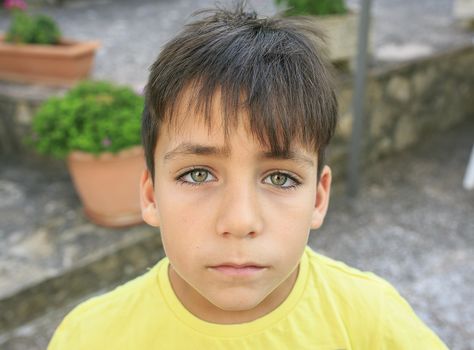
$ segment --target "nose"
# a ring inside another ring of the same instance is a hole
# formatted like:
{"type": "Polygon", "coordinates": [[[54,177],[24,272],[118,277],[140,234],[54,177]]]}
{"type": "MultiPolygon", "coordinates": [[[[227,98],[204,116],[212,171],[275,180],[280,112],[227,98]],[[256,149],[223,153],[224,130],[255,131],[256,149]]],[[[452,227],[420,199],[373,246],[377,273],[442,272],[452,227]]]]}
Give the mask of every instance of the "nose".
{"type": "Polygon", "coordinates": [[[263,219],[261,213],[261,209],[257,192],[256,186],[239,184],[234,186],[228,185],[223,189],[222,200],[219,207],[216,226],[218,234],[228,237],[232,236],[238,238],[253,238],[261,234],[263,229],[263,219]]]}

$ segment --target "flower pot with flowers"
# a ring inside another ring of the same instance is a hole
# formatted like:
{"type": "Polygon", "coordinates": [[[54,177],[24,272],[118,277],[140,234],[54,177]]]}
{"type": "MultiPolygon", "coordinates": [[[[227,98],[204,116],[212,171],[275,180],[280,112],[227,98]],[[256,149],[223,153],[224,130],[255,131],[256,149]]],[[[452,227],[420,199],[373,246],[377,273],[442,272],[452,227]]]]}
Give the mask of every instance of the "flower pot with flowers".
{"type": "Polygon", "coordinates": [[[314,21],[315,25],[321,29],[326,38],[325,43],[320,43],[326,50],[327,55],[331,62],[338,64],[351,64],[355,56],[357,49],[357,26],[358,18],[357,14],[349,10],[344,0],[275,0],[277,4],[286,6],[285,16],[310,16],[314,21]]]}
{"type": "Polygon", "coordinates": [[[107,82],[97,81],[83,81],[69,91],[62,97],[52,97],[42,104],[33,119],[31,142],[39,153],[60,157],[67,157],[68,167],[75,187],[82,202],[86,216],[99,225],[113,227],[126,226],[141,223],[141,217],[139,199],[139,177],[145,165],[140,136],[141,116],[143,105],[143,98],[127,87],[119,87],[107,82]]]}
{"type": "Polygon", "coordinates": [[[99,46],[98,41],[81,42],[62,38],[59,27],[53,19],[44,15],[31,15],[26,12],[27,4],[22,0],[5,0],[4,7],[11,12],[11,22],[6,35],[0,35],[0,80],[30,83],[40,83],[63,86],[71,86],[76,82],[89,76],[96,51],[99,46]]]}

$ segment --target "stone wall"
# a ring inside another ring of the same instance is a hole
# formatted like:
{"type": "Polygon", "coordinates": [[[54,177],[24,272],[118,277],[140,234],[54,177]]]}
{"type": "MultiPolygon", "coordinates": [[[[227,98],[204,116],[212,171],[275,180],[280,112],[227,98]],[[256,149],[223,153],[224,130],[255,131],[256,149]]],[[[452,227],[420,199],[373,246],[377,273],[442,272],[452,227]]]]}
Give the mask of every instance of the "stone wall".
{"type": "Polygon", "coordinates": [[[31,122],[35,112],[42,102],[47,98],[51,96],[64,94],[65,89],[61,88],[46,87],[38,85],[22,85],[0,82],[0,155],[12,156],[33,154],[33,151],[26,145],[25,141],[30,131],[31,122]]]}
{"type": "MultiPolygon", "coordinates": [[[[474,45],[396,66],[371,69],[368,78],[366,106],[367,110],[362,163],[367,165],[386,155],[406,149],[431,133],[442,131],[467,118],[474,118],[474,45]]],[[[36,86],[24,86],[1,83],[0,88],[0,155],[30,155],[35,154],[22,143],[27,134],[35,110],[46,97],[65,93],[62,89],[48,88],[36,86]]],[[[340,120],[337,132],[328,153],[328,158],[337,178],[345,174],[349,143],[352,127],[351,103],[352,97],[352,78],[340,78],[338,89],[340,108],[340,120]]]]}
{"type": "MultiPolygon", "coordinates": [[[[362,166],[372,163],[381,157],[406,149],[420,141],[429,134],[443,131],[465,119],[474,117],[474,46],[471,46],[394,66],[371,70],[368,76],[366,102],[366,116],[363,143],[362,166]]],[[[328,160],[334,169],[337,177],[345,174],[352,126],[352,80],[340,80],[339,88],[340,118],[337,132],[328,153],[328,160]]]]}

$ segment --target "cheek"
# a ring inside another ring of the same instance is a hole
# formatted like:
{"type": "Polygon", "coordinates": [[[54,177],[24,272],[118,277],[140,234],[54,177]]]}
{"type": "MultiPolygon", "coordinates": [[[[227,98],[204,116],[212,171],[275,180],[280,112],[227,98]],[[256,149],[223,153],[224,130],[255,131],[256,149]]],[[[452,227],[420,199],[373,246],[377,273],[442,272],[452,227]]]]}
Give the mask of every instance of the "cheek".
{"type": "Polygon", "coordinates": [[[265,203],[262,209],[264,211],[267,218],[271,218],[270,222],[278,222],[279,225],[284,225],[287,230],[292,231],[299,231],[305,227],[309,227],[311,223],[311,219],[315,204],[315,192],[312,188],[308,190],[300,191],[282,196],[277,195],[267,196],[265,199],[265,203]]]}
{"type": "Polygon", "coordinates": [[[196,198],[196,195],[191,195],[180,190],[176,191],[171,185],[166,188],[157,188],[157,198],[162,239],[168,256],[174,256],[183,254],[190,258],[203,249],[202,244],[203,236],[210,231],[209,219],[212,211],[210,207],[210,203],[203,198],[196,198]]]}
{"type": "Polygon", "coordinates": [[[170,185],[163,188],[159,189],[157,197],[158,199],[158,206],[162,222],[168,226],[179,227],[200,227],[209,216],[211,210],[209,198],[204,191],[197,191],[192,188],[184,187],[187,185],[170,185]]]}
{"type": "Polygon", "coordinates": [[[266,231],[270,234],[266,236],[269,240],[268,244],[272,245],[279,251],[278,255],[287,257],[292,260],[293,256],[299,259],[299,255],[306,246],[310,230],[312,216],[314,205],[314,201],[308,193],[302,193],[297,195],[285,197],[281,197],[277,199],[268,197],[262,208],[266,223],[266,231]]]}

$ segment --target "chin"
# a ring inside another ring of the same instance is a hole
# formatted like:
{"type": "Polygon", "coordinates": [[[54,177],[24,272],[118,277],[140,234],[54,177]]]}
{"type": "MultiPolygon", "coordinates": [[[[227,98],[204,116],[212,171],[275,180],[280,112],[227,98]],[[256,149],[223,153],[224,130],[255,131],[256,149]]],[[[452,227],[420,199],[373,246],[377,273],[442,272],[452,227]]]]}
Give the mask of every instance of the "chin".
{"type": "Polygon", "coordinates": [[[219,298],[208,299],[213,305],[220,309],[224,311],[235,312],[240,312],[252,310],[262,303],[264,298],[252,297],[248,296],[239,298],[234,295],[229,295],[231,296],[227,296],[219,298]]]}

